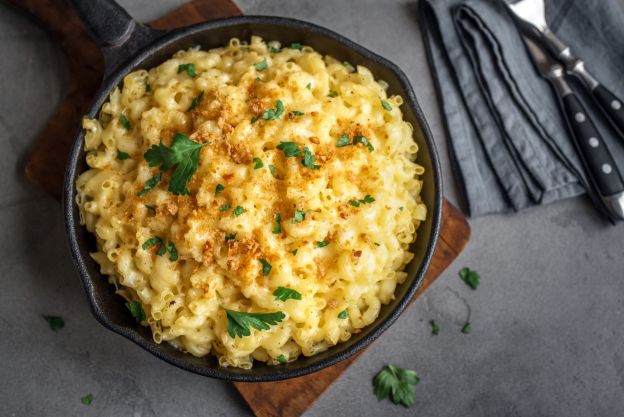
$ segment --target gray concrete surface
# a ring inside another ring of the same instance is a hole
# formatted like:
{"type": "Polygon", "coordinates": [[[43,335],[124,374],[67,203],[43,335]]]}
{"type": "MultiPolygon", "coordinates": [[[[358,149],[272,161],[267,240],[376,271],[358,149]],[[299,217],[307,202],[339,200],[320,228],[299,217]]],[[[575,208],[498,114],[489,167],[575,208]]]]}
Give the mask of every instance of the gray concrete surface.
{"type": "MultiPolygon", "coordinates": [[[[310,409],[306,416],[370,416],[393,415],[445,416],[611,416],[624,415],[624,329],[622,322],[624,291],[624,226],[610,227],[601,222],[584,199],[575,199],[509,216],[494,216],[471,221],[474,236],[464,254],[410,310],[310,409]],[[416,370],[421,378],[414,407],[408,410],[374,399],[370,379],[387,362],[416,370]],[[482,284],[476,292],[469,289],[458,279],[457,270],[466,265],[481,272],[482,284]],[[433,318],[441,325],[441,334],[432,337],[428,323],[433,318]],[[470,318],[473,334],[461,334],[461,325],[470,318]]],[[[243,416],[251,413],[229,384],[186,373],[162,362],[97,324],[90,314],[77,276],[67,255],[59,204],[28,183],[20,172],[25,152],[62,97],[68,80],[62,53],[35,24],[16,12],[0,4],[0,187],[0,252],[3,258],[0,268],[0,416],[243,416]],[[66,328],[55,334],[49,329],[40,314],[57,314],[66,318],[66,328]],[[81,405],[80,398],[90,392],[95,397],[91,406],[81,405]]],[[[245,13],[282,15],[304,19],[329,27],[397,62],[408,73],[430,122],[443,158],[447,196],[455,202],[443,131],[415,15],[415,3],[405,0],[347,0],[321,1],[238,0],[245,13]]],[[[181,4],[182,0],[123,0],[123,4],[140,20],[152,19],[181,4]]]]}

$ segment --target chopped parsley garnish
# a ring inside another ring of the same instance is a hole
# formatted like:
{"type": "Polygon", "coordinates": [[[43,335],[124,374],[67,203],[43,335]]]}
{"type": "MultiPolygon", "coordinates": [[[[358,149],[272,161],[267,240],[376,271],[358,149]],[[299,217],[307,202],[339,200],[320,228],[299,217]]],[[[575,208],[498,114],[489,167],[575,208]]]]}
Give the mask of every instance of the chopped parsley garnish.
{"type": "Polygon", "coordinates": [[[340,136],[338,142],[337,141],[336,147],[344,147],[350,145],[350,141],[349,136],[348,134],[342,134],[344,135],[340,136]]]}
{"type": "Polygon", "coordinates": [[[272,293],[276,297],[274,301],[285,301],[289,299],[299,300],[303,299],[301,295],[298,291],[285,287],[280,286],[272,293]]]}
{"type": "Polygon", "coordinates": [[[265,259],[264,258],[260,258],[259,261],[262,265],[262,272],[264,276],[268,276],[272,268],[271,264],[265,259]]]}
{"type": "Polygon", "coordinates": [[[373,145],[369,142],[367,138],[363,136],[354,136],[353,141],[353,145],[358,145],[356,144],[361,143],[366,146],[369,151],[370,152],[374,151],[374,149],[373,145]]]}
{"type": "Polygon", "coordinates": [[[235,232],[230,234],[225,237],[225,241],[227,242],[231,240],[235,240],[237,233],[238,232],[235,232]]]}
{"type": "Polygon", "coordinates": [[[120,151],[118,151],[117,158],[117,159],[121,160],[125,160],[129,158],[131,156],[128,153],[120,151]]]}
{"type": "Polygon", "coordinates": [[[176,248],[173,242],[170,241],[167,246],[167,249],[170,255],[169,258],[170,261],[174,262],[178,260],[178,253],[176,248]]]}
{"type": "Polygon", "coordinates": [[[254,165],[254,169],[259,169],[263,167],[264,165],[261,159],[257,157],[254,157],[253,160],[254,165]]]}
{"type": "Polygon", "coordinates": [[[343,310],[336,316],[340,319],[344,319],[343,320],[348,318],[349,316],[347,309],[343,310]]]}
{"type": "Polygon", "coordinates": [[[131,130],[131,125],[124,113],[121,113],[118,119],[119,123],[127,130],[131,130]]]}
{"type": "Polygon", "coordinates": [[[91,405],[93,400],[93,395],[91,394],[87,394],[81,398],[81,403],[85,405],[91,405]]]}
{"type": "Polygon", "coordinates": [[[260,82],[263,80],[261,79],[263,78],[257,77],[253,80],[256,82],[260,82]]]}
{"type": "Polygon", "coordinates": [[[375,242],[374,244],[377,246],[381,246],[379,243],[375,242]]]}
{"type": "Polygon", "coordinates": [[[387,111],[391,111],[392,110],[392,106],[387,102],[383,100],[381,100],[381,104],[383,108],[387,111]]]}
{"type": "Polygon", "coordinates": [[[282,364],[287,363],[287,358],[282,354],[280,354],[276,359],[278,362],[282,364]]]}
{"type": "Polygon", "coordinates": [[[338,96],[338,92],[333,90],[332,90],[327,96],[331,98],[334,98],[338,96]]]}
{"type": "Polygon", "coordinates": [[[293,111],[289,112],[289,115],[298,116],[302,116],[306,113],[304,113],[300,111],[293,111]]]}
{"type": "Polygon", "coordinates": [[[135,320],[136,322],[140,324],[141,322],[145,321],[146,317],[145,313],[140,302],[135,300],[132,301],[124,303],[128,309],[135,320]]]}
{"type": "Polygon", "coordinates": [[[156,255],[161,256],[165,255],[167,251],[167,247],[164,245],[164,241],[160,246],[156,252],[156,255]]]}
{"type": "Polygon", "coordinates": [[[215,194],[215,196],[219,194],[223,191],[225,187],[222,184],[218,183],[215,188],[214,196],[215,194]]]}
{"type": "Polygon", "coordinates": [[[291,252],[293,256],[297,256],[296,255],[298,251],[298,247],[297,249],[295,249],[291,252]]]}
{"type": "Polygon", "coordinates": [[[275,147],[279,150],[283,151],[283,152],[286,157],[300,157],[302,156],[300,150],[295,142],[292,142],[288,141],[290,142],[280,142],[280,144],[275,147]]]}
{"type": "Polygon", "coordinates": [[[320,169],[320,165],[315,165],[315,161],[316,159],[315,157],[308,148],[309,147],[303,146],[304,156],[302,160],[302,164],[307,167],[314,170],[320,169]]]}
{"type": "Polygon", "coordinates": [[[219,207],[219,210],[222,212],[224,212],[230,209],[232,204],[226,203],[219,207]]]}
{"type": "Polygon", "coordinates": [[[364,204],[369,204],[374,202],[375,200],[375,198],[370,195],[367,195],[362,199],[359,201],[364,204]]]}
{"type": "Polygon", "coordinates": [[[243,214],[246,210],[245,208],[239,205],[235,208],[234,208],[233,212],[234,216],[238,217],[239,215],[243,214]]]}
{"type": "Polygon", "coordinates": [[[144,187],[141,191],[137,192],[137,196],[142,196],[144,195],[156,186],[161,180],[162,176],[162,172],[158,173],[148,180],[145,182],[144,187]]]}
{"type": "Polygon", "coordinates": [[[273,53],[277,53],[281,51],[281,49],[273,46],[271,45],[267,45],[268,49],[269,52],[273,53]]]}
{"type": "Polygon", "coordinates": [[[152,205],[144,204],[144,205],[148,211],[149,211],[153,214],[156,214],[156,207],[152,205]]]}
{"type": "Polygon", "coordinates": [[[185,64],[180,64],[178,67],[177,73],[180,73],[186,71],[187,75],[192,78],[196,78],[196,69],[194,64],[192,63],[189,63],[185,64]]]}
{"type": "Polygon", "coordinates": [[[202,91],[192,100],[191,104],[188,109],[189,112],[193,110],[198,106],[202,99],[204,94],[204,92],[202,91]]]}
{"type": "Polygon", "coordinates": [[[258,117],[253,117],[250,119],[250,123],[253,124],[258,120],[258,117]]]}
{"type": "Polygon", "coordinates": [[[355,200],[349,200],[348,203],[353,206],[358,207],[360,206],[360,202],[355,200]]]}
{"type": "Polygon", "coordinates": [[[431,320],[430,323],[433,335],[438,335],[440,330],[440,328],[438,324],[437,324],[435,320],[431,320]]]}
{"type": "Polygon", "coordinates": [[[479,286],[480,282],[480,276],[477,272],[470,269],[471,268],[464,267],[459,271],[459,275],[462,280],[470,287],[474,290],[479,286]]]}
{"type": "Polygon", "coordinates": [[[281,216],[279,212],[275,214],[275,223],[273,228],[272,231],[273,234],[281,234],[282,229],[281,228],[281,216]]]}
{"type": "Polygon", "coordinates": [[[227,309],[224,308],[227,318],[227,330],[230,338],[250,336],[250,327],[259,330],[269,330],[271,325],[275,325],[282,321],[285,317],[283,313],[279,311],[271,313],[252,313],[240,312],[227,309]]]}
{"type": "Polygon", "coordinates": [[[170,181],[168,190],[176,195],[189,195],[190,193],[187,187],[188,183],[198,167],[200,152],[202,148],[211,142],[198,143],[191,140],[186,136],[180,133],[176,133],[173,138],[172,146],[169,148],[162,144],[154,145],[144,153],[144,157],[151,167],[158,166],[162,172],[166,171],[170,168],[176,166],[170,181]]]}
{"type": "Polygon", "coordinates": [[[155,247],[161,245],[162,245],[163,241],[160,237],[152,237],[144,242],[142,245],[142,250],[146,250],[150,247],[155,247]]]}
{"type": "Polygon", "coordinates": [[[319,248],[321,248],[327,246],[329,243],[329,241],[317,241],[316,243],[316,247],[319,248]]]}
{"type": "Polygon", "coordinates": [[[47,321],[50,328],[52,331],[56,332],[62,328],[64,327],[65,323],[63,318],[59,316],[47,315],[43,315],[43,318],[47,321]]]}
{"type": "Polygon", "coordinates": [[[308,83],[306,86],[307,89],[310,90],[311,90],[311,83],[308,83]]]}
{"type": "Polygon", "coordinates": [[[461,331],[461,332],[465,334],[469,334],[471,331],[471,324],[470,322],[466,322],[461,331]]]}
{"type": "Polygon", "coordinates": [[[402,206],[398,208],[400,209],[398,210],[403,211],[404,209],[404,207],[402,206]]]}
{"type": "Polygon", "coordinates": [[[297,210],[296,210],[294,214],[294,216],[291,220],[291,224],[292,222],[293,224],[301,222],[305,220],[305,211],[297,210]]]}
{"type": "Polygon", "coordinates": [[[254,64],[253,65],[255,69],[259,71],[264,71],[268,66],[268,64],[265,57],[261,62],[254,64]]]}
{"type": "Polygon", "coordinates": [[[402,405],[407,408],[413,406],[414,402],[414,387],[420,381],[415,371],[404,369],[388,364],[373,378],[374,393],[379,401],[384,399],[389,396],[393,403],[398,405],[402,405]]]}
{"type": "Polygon", "coordinates": [[[265,120],[275,120],[284,113],[284,108],[283,104],[281,100],[277,100],[275,104],[275,108],[266,110],[261,117],[265,120]]]}
{"type": "Polygon", "coordinates": [[[303,44],[299,43],[294,43],[290,44],[289,48],[292,49],[302,50],[304,46],[303,44]]]}
{"type": "Polygon", "coordinates": [[[268,166],[271,173],[273,177],[277,178],[276,173],[275,166],[271,164],[268,166]]]}

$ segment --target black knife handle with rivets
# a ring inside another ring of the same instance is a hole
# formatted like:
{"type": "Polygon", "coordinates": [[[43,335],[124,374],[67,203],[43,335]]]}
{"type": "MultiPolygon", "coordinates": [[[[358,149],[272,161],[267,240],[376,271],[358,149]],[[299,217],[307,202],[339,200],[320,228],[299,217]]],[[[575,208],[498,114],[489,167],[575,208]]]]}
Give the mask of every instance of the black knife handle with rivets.
{"type": "Polygon", "coordinates": [[[561,97],[562,103],[570,126],[573,132],[576,145],[580,155],[586,166],[589,174],[598,188],[603,197],[612,196],[624,192],[624,182],[611,154],[596,127],[590,118],[586,110],[576,95],[572,92],[569,92],[561,97]]]}
{"type": "Polygon", "coordinates": [[[620,139],[624,140],[624,102],[600,83],[592,91],[592,95],[607,115],[610,120],[620,133],[620,139]]]}

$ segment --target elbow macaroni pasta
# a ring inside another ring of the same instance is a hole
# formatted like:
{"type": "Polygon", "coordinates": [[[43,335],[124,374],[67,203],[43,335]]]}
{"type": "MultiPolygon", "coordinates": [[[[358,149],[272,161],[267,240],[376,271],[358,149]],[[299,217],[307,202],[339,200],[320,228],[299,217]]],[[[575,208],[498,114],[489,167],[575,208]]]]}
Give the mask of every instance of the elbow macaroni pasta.
{"type": "Polygon", "coordinates": [[[182,50],[156,68],[128,73],[121,88],[115,88],[96,119],[83,119],[86,160],[90,168],[76,182],[81,221],[97,238],[97,251],[91,255],[124,298],[141,302],[156,343],[166,341],[196,356],[215,355],[221,365],[251,368],[254,359],[272,364],[318,353],[346,340],[376,319],[382,305],[392,301],[396,286],[407,278],[403,269],[414,255],[407,250],[428,211],[420,199],[422,167],[414,163],[419,146],[413,141],[412,127],[402,119],[400,96],[387,97],[384,82],[377,82],[367,68],[359,66],[355,69],[308,47],[275,49],[278,45],[253,36],[248,44],[233,38],[228,46],[207,51],[196,49],[182,50]],[[170,147],[175,132],[181,132],[197,143],[211,142],[201,150],[198,168],[188,185],[191,195],[177,196],[166,190],[170,175],[164,172],[162,182],[143,195],[136,195],[157,171],[144,160],[144,151],[161,142],[170,147]],[[251,336],[230,338],[224,308],[244,312],[284,312],[285,319],[268,330],[251,330],[251,336]],[[303,166],[301,157],[288,157],[276,147],[284,140],[309,148],[319,169],[303,166]],[[157,254],[158,246],[144,248],[144,242],[155,236],[177,247],[177,261],[157,254]],[[277,301],[272,292],[280,286],[299,291],[302,300],[277,301]],[[285,112],[274,120],[263,119],[264,111],[274,108],[280,99],[285,112]],[[259,258],[266,259],[272,267],[269,274],[264,275],[259,258]],[[194,64],[195,77],[178,68],[188,63],[194,64]],[[336,146],[342,135],[348,135],[349,146],[336,146]],[[277,212],[281,218],[281,231],[274,233],[277,212]],[[353,144],[354,138],[364,136],[370,143],[353,144]],[[232,210],[239,205],[246,210],[237,217],[232,210]],[[297,212],[304,212],[304,219],[296,223],[297,212]],[[263,166],[258,168],[254,158],[259,158],[263,166]],[[374,202],[363,202],[368,194],[374,202]],[[218,183],[224,191],[215,193],[218,183]]]}

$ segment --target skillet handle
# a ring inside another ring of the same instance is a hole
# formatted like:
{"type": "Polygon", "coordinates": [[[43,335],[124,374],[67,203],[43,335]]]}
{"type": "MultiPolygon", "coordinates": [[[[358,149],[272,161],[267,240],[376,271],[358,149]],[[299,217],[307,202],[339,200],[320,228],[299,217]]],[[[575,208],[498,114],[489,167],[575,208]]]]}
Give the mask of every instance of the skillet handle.
{"type": "Polygon", "coordinates": [[[113,0],[68,0],[84,24],[88,32],[102,52],[105,59],[104,79],[125,61],[141,49],[163,35],[167,31],[153,30],[135,20],[119,5],[113,0]]]}

